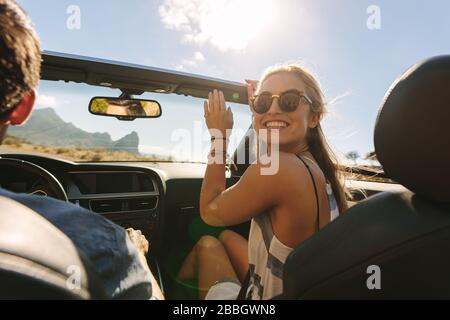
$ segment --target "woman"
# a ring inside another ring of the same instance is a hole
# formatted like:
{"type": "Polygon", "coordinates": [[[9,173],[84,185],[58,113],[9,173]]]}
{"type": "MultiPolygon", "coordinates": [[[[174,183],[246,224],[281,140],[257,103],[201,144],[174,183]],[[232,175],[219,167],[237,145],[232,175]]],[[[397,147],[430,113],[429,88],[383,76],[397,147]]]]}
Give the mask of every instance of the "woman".
{"type": "MultiPolygon", "coordinates": [[[[344,188],[339,182],[336,162],[328,148],[319,123],[326,110],[323,96],[319,84],[307,70],[297,64],[269,68],[261,78],[254,94],[253,83],[248,81],[249,102],[253,115],[253,127],[258,132],[262,130],[277,130],[280,141],[271,141],[270,134],[267,139],[268,145],[277,143],[279,150],[279,169],[274,175],[261,175],[262,164],[257,161],[249,166],[237,184],[227,189],[225,185],[225,165],[216,163],[208,164],[200,194],[200,211],[202,219],[208,224],[216,226],[229,226],[252,220],[248,241],[233,231],[224,231],[218,239],[207,236],[201,238],[183,264],[178,275],[180,281],[198,277],[201,299],[236,299],[246,273],[250,271],[250,281],[246,297],[250,299],[269,299],[282,293],[282,276],[284,263],[290,252],[347,208],[344,188]]],[[[206,124],[212,134],[213,148],[212,155],[225,155],[228,134],[233,124],[231,110],[226,108],[223,94],[215,90],[204,104],[206,124]]]]}

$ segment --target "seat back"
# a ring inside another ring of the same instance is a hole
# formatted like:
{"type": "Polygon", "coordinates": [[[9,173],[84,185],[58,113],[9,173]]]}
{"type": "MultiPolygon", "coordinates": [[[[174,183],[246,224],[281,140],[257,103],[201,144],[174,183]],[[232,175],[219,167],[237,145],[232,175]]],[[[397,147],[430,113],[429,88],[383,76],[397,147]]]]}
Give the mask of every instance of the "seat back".
{"type": "Polygon", "coordinates": [[[427,299],[450,298],[450,259],[448,255],[450,251],[450,211],[440,207],[411,193],[380,193],[352,207],[341,217],[313,237],[306,241],[289,256],[284,268],[284,297],[292,299],[427,299]]]}
{"type": "Polygon", "coordinates": [[[103,297],[100,281],[87,260],[78,252],[71,240],[47,220],[32,210],[13,200],[0,196],[0,299],[90,299],[103,297]]]}
{"type": "Polygon", "coordinates": [[[285,298],[315,299],[320,298],[339,299],[344,298],[393,299],[416,298],[450,299],[450,189],[448,185],[450,178],[450,56],[441,56],[416,64],[405,72],[388,90],[377,119],[374,142],[377,156],[387,175],[410,190],[402,193],[381,193],[360,202],[293,251],[286,261],[283,281],[285,298]]]}

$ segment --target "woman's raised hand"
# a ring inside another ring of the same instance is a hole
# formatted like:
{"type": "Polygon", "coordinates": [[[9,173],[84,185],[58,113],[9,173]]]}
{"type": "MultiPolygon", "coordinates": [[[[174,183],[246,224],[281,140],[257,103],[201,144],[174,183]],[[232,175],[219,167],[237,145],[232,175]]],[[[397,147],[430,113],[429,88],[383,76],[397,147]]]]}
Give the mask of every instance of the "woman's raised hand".
{"type": "Polygon", "coordinates": [[[230,136],[233,125],[233,115],[230,107],[227,108],[225,105],[225,99],[222,91],[215,90],[209,93],[208,100],[204,102],[204,113],[206,124],[210,132],[211,136],[218,138],[217,135],[221,135],[221,137],[225,138],[230,136]]]}
{"type": "Polygon", "coordinates": [[[254,95],[256,89],[259,82],[258,80],[245,80],[247,86],[248,100],[249,105],[251,105],[252,102],[251,99],[254,95]]]}

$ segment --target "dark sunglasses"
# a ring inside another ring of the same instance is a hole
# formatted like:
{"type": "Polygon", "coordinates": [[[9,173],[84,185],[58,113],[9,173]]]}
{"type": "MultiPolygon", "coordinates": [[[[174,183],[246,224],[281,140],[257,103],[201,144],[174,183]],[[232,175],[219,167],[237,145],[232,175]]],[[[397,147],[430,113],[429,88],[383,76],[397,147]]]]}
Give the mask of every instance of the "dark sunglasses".
{"type": "Polygon", "coordinates": [[[270,108],[272,104],[274,98],[279,98],[279,103],[280,109],[284,112],[291,112],[295,111],[301,102],[306,102],[312,105],[312,100],[308,96],[301,92],[297,90],[289,90],[278,95],[274,95],[269,92],[263,92],[250,98],[251,106],[256,113],[261,114],[266,113],[270,108]]]}

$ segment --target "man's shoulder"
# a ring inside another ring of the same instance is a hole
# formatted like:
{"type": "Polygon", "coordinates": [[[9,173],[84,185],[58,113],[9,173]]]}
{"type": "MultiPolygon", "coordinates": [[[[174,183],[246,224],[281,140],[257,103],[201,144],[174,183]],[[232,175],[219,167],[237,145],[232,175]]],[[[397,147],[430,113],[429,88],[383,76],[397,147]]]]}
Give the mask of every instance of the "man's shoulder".
{"type": "Polygon", "coordinates": [[[22,193],[17,193],[13,192],[0,188],[0,196],[3,196],[19,202],[33,210],[37,211],[44,208],[52,208],[59,207],[77,211],[85,211],[86,209],[80,207],[72,204],[68,202],[61,201],[50,197],[39,196],[22,193]]]}
{"type": "Polygon", "coordinates": [[[16,193],[0,188],[0,195],[18,202],[36,212],[47,219],[54,224],[58,225],[66,219],[64,218],[70,217],[72,221],[80,220],[93,221],[100,221],[104,224],[109,225],[109,227],[119,227],[102,216],[72,203],[58,200],[50,197],[39,196],[21,193],[16,193]]]}
{"type": "Polygon", "coordinates": [[[151,284],[148,271],[142,267],[137,250],[128,238],[124,229],[99,214],[93,212],[73,204],[47,197],[16,193],[0,188],[0,195],[18,202],[36,212],[45,218],[70,238],[75,245],[91,262],[104,281],[108,296],[114,297],[133,289],[132,292],[136,292],[135,286],[145,291],[137,291],[136,295],[142,298],[149,298],[151,294],[151,284]]]}

